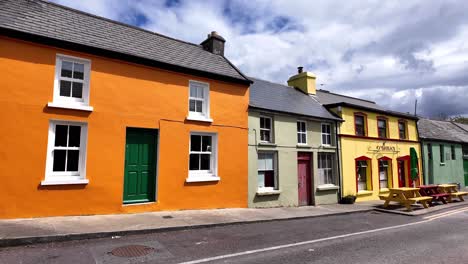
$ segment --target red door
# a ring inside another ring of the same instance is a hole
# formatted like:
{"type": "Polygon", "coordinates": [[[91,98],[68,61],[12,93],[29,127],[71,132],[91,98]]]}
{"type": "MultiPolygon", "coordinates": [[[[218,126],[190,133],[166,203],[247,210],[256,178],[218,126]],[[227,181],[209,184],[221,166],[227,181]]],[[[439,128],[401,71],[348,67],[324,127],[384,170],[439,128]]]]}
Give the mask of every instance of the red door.
{"type": "Polygon", "coordinates": [[[399,187],[412,187],[412,182],[410,172],[410,167],[409,165],[410,161],[410,157],[409,155],[397,158],[398,166],[398,171],[399,187]]]}
{"type": "Polygon", "coordinates": [[[404,160],[398,160],[398,173],[399,187],[405,187],[405,169],[404,160]]]}
{"type": "Polygon", "coordinates": [[[312,201],[311,196],[311,153],[298,153],[298,190],[299,202],[299,206],[311,205],[312,201]]]}

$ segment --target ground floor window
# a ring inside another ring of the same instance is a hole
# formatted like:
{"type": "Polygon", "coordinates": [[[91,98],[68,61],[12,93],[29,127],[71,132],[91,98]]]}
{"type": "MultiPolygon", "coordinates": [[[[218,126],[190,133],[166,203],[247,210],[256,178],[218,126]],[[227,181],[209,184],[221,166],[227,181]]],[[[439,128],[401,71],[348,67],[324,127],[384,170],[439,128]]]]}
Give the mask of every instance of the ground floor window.
{"type": "Polygon", "coordinates": [[[334,184],[336,183],[334,175],[334,153],[318,153],[318,168],[319,184],[321,185],[330,184],[334,184]]]}
{"type": "Polygon", "coordinates": [[[217,177],[217,138],[216,134],[208,133],[202,133],[192,132],[190,135],[190,141],[189,164],[189,178],[193,179],[198,178],[217,177]]]}
{"type": "Polygon", "coordinates": [[[382,189],[391,188],[391,174],[392,176],[391,169],[391,161],[392,160],[385,157],[378,160],[379,168],[379,188],[382,189]]]}
{"type": "Polygon", "coordinates": [[[258,155],[258,190],[268,191],[269,190],[274,190],[278,189],[277,179],[276,164],[276,153],[272,152],[259,152],[258,155]]]}
{"type": "Polygon", "coordinates": [[[48,145],[46,169],[46,175],[44,183],[48,183],[59,182],[64,183],[77,181],[85,179],[86,147],[87,127],[86,123],[63,121],[50,121],[49,126],[48,145]]]}
{"type": "Polygon", "coordinates": [[[357,191],[368,191],[372,190],[371,165],[371,159],[366,157],[360,157],[355,160],[356,164],[356,177],[357,191]]]}

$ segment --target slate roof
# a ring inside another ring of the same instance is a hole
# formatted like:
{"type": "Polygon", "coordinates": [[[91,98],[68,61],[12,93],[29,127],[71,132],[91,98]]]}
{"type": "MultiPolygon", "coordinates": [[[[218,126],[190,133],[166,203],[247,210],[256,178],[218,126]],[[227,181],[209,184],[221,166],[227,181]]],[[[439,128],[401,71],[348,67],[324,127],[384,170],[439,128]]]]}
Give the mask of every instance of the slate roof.
{"type": "Polygon", "coordinates": [[[315,96],[310,96],[295,88],[255,78],[248,77],[255,82],[250,87],[250,107],[281,112],[325,119],[340,120],[341,119],[333,115],[316,100],[315,96]]]}
{"type": "Polygon", "coordinates": [[[418,134],[421,139],[436,140],[455,142],[464,143],[468,143],[468,132],[452,122],[448,121],[441,121],[426,119],[420,119],[417,124],[418,124],[418,134]]]}
{"type": "Polygon", "coordinates": [[[206,51],[199,45],[182,41],[128,25],[41,0],[0,0],[0,29],[4,32],[11,31],[25,33],[70,43],[92,47],[154,61],[193,70],[227,77],[231,79],[248,82],[247,78],[223,56],[206,51]]]}
{"type": "Polygon", "coordinates": [[[362,99],[333,93],[325,90],[317,90],[317,95],[319,102],[328,107],[343,105],[353,107],[358,109],[362,109],[376,112],[395,116],[400,117],[408,118],[417,120],[418,118],[416,116],[406,113],[399,112],[386,109],[372,101],[362,99]]]}
{"type": "Polygon", "coordinates": [[[456,123],[455,121],[454,124],[458,126],[468,132],[468,124],[456,123]]]}

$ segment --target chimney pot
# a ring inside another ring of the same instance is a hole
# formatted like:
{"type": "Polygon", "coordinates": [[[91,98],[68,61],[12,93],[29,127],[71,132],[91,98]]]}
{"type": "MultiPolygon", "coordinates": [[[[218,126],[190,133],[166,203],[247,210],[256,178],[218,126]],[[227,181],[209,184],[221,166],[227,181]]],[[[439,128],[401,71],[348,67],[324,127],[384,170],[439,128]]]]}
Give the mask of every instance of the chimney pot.
{"type": "Polygon", "coordinates": [[[305,72],[304,73],[302,65],[297,68],[299,72],[295,75],[290,77],[288,81],[288,85],[299,89],[303,91],[304,93],[309,94],[315,95],[316,93],[316,76],[309,72],[305,72]]]}

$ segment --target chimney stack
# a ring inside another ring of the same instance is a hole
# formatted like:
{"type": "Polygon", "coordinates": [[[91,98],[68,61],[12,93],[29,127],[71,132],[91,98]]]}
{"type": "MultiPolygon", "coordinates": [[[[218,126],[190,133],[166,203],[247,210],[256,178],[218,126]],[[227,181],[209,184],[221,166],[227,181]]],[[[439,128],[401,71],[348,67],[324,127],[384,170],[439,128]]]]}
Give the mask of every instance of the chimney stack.
{"type": "Polygon", "coordinates": [[[316,94],[316,77],[313,73],[305,72],[304,73],[302,65],[297,68],[299,72],[295,75],[290,77],[288,81],[288,85],[299,89],[303,91],[304,93],[314,95],[316,94]]]}
{"type": "Polygon", "coordinates": [[[215,31],[212,31],[210,35],[209,33],[206,40],[205,40],[200,44],[203,48],[203,49],[208,51],[214,54],[224,56],[224,51],[225,39],[221,36],[215,31]]]}

